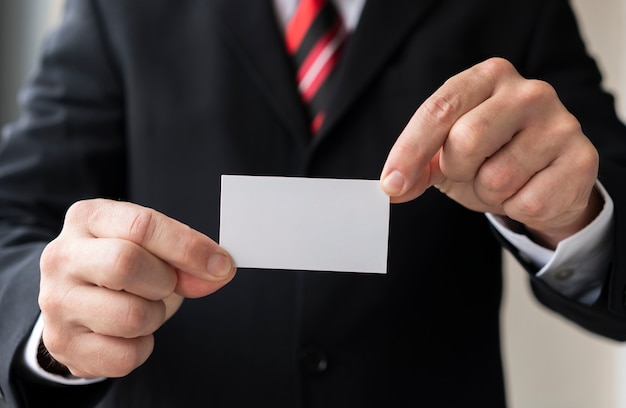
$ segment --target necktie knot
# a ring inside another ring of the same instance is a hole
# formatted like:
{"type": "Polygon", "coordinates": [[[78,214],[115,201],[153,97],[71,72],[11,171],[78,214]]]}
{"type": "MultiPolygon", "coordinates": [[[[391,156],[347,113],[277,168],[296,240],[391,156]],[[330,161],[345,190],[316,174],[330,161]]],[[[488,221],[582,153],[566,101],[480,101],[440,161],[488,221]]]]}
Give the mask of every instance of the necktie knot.
{"type": "Polygon", "coordinates": [[[347,36],[347,34],[340,17],[333,3],[327,0],[301,0],[292,18],[288,23],[286,29],[286,42],[287,50],[292,57],[296,67],[296,80],[301,97],[309,112],[311,123],[311,131],[315,134],[319,129],[324,119],[329,96],[334,69],[337,63],[347,36]]]}

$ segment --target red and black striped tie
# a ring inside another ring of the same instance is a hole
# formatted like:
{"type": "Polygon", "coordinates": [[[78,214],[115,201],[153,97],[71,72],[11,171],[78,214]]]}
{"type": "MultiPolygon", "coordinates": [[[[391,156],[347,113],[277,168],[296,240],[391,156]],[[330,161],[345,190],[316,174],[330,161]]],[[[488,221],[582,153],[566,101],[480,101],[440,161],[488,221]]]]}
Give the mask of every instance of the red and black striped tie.
{"type": "Polygon", "coordinates": [[[324,120],[334,69],[347,36],[345,28],[332,1],[324,0],[301,0],[296,11],[286,27],[286,37],[287,49],[295,62],[297,71],[296,76],[299,90],[302,98],[310,113],[311,127],[312,134],[316,134],[324,120]]]}

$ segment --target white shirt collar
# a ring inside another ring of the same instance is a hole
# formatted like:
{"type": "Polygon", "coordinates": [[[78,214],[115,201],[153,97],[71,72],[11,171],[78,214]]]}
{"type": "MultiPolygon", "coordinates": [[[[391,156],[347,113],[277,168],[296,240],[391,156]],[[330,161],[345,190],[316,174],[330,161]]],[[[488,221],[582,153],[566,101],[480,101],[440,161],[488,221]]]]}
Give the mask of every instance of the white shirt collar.
{"type": "MultiPolygon", "coordinates": [[[[363,7],[364,7],[366,0],[333,0],[336,6],[338,11],[342,17],[345,27],[349,32],[354,31],[359,21],[363,7]]],[[[299,0],[273,0],[274,6],[278,21],[281,27],[283,29],[295,11],[299,0]]]]}

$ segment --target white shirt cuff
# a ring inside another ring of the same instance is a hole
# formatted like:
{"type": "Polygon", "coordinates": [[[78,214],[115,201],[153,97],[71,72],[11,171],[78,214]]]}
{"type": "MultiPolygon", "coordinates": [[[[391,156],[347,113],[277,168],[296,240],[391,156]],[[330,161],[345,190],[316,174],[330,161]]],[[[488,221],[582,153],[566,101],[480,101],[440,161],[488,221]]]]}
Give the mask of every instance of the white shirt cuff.
{"type": "Polygon", "coordinates": [[[565,296],[577,298],[584,303],[591,303],[597,299],[612,252],[611,237],[614,206],[612,199],[602,185],[597,181],[596,187],[604,199],[604,206],[600,214],[584,229],[562,241],[558,244],[555,250],[548,249],[537,244],[524,234],[517,233],[506,227],[492,214],[485,215],[501,235],[519,250],[522,257],[529,262],[537,266],[539,270],[536,275],[554,289],[565,296]]]}
{"type": "Polygon", "coordinates": [[[41,340],[43,332],[43,319],[40,315],[31,333],[24,350],[24,359],[28,368],[36,375],[42,379],[61,384],[68,385],[85,385],[100,382],[107,378],[96,378],[90,379],[71,376],[65,376],[51,373],[42,368],[38,361],[37,357],[39,349],[39,344],[41,340]]]}

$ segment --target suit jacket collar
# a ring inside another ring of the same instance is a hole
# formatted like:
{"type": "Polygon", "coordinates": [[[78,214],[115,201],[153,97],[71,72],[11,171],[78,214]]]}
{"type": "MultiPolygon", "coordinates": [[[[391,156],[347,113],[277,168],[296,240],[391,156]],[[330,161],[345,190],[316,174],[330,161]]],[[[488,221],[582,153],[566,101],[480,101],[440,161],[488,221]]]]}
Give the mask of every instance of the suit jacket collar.
{"type": "Polygon", "coordinates": [[[216,0],[214,4],[225,35],[225,40],[230,42],[234,51],[238,54],[262,92],[266,95],[268,102],[273,108],[286,126],[301,142],[304,148],[310,139],[306,115],[301,103],[297,88],[294,81],[295,75],[292,63],[286,52],[282,35],[277,23],[271,0],[216,0]]]}
{"type": "MultiPolygon", "coordinates": [[[[249,68],[250,74],[256,81],[283,122],[301,142],[303,147],[311,140],[305,112],[302,106],[295,83],[293,66],[286,52],[271,0],[216,0],[215,4],[227,39],[249,68]]],[[[437,0],[368,0],[363,10],[360,21],[347,46],[341,61],[337,68],[338,81],[323,125],[314,144],[323,140],[391,57],[412,29],[437,0]]]]}
{"type": "Polygon", "coordinates": [[[348,44],[344,55],[337,72],[338,77],[336,90],[327,114],[321,135],[333,127],[349,109],[380,71],[384,69],[385,65],[403,43],[403,41],[436,0],[368,0],[362,13],[360,21],[348,44]]]}

